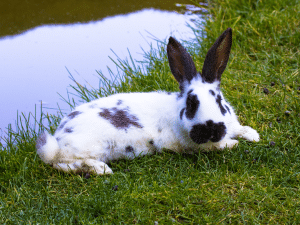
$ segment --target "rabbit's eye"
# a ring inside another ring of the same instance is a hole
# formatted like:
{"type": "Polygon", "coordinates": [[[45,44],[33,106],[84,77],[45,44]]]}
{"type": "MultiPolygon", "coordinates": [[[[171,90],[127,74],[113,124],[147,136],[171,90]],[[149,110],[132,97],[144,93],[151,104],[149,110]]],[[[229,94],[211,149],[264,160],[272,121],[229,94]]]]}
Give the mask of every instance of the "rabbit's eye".
{"type": "Polygon", "coordinates": [[[226,110],[222,104],[221,103],[222,98],[221,97],[220,95],[217,95],[216,101],[218,105],[223,116],[225,115],[227,111],[226,110]]]}
{"type": "Polygon", "coordinates": [[[196,95],[189,93],[186,101],[186,117],[189,119],[193,119],[199,107],[200,103],[198,99],[197,95],[196,95]]]}

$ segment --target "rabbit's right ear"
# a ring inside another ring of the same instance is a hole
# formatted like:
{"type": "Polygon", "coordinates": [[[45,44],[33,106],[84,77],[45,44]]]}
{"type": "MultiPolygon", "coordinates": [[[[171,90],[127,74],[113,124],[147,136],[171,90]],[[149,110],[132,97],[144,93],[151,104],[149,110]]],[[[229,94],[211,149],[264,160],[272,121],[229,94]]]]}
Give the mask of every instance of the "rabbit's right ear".
{"type": "Polygon", "coordinates": [[[209,50],[206,56],[203,67],[201,75],[206,82],[211,83],[218,81],[220,82],[222,73],[223,73],[225,69],[228,62],[232,43],[232,30],[233,29],[229,28],[225,31],[224,31],[214,44],[209,50]]]}
{"type": "Polygon", "coordinates": [[[175,38],[171,37],[170,36],[169,41],[169,42],[167,46],[167,52],[169,64],[172,73],[179,84],[182,84],[184,80],[188,80],[189,81],[193,79],[197,74],[196,68],[194,63],[191,57],[187,51],[185,49],[175,38]]]}

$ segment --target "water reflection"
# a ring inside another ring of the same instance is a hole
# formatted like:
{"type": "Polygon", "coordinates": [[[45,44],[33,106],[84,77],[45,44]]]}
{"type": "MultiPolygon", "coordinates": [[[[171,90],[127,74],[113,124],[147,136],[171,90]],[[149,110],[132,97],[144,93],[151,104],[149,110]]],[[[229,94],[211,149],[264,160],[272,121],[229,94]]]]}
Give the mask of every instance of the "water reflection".
{"type": "Polygon", "coordinates": [[[68,77],[66,66],[79,83],[87,82],[98,88],[98,77],[95,70],[101,70],[105,75],[107,71],[106,66],[110,67],[114,70],[114,65],[108,57],[113,56],[111,49],[122,59],[128,56],[127,48],[129,49],[134,59],[138,60],[142,60],[141,47],[146,50],[150,48],[148,42],[152,41],[148,32],[161,40],[165,39],[171,34],[177,38],[186,40],[193,37],[193,32],[186,26],[186,22],[192,25],[191,19],[199,16],[191,16],[183,15],[172,12],[159,11],[151,9],[141,11],[127,15],[121,15],[105,19],[101,21],[84,24],[49,26],[42,26],[26,32],[21,35],[10,38],[0,39],[0,94],[3,98],[0,98],[0,116],[1,114],[0,127],[3,130],[10,123],[14,124],[17,110],[27,113],[34,111],[34,105],[40,102],[47,103],[46,107],[56,108],[58,103],[64,109],[70,110],[65,103],[60,100],[59,93],[66,97],[66,87],[72,82],[68,77]]]}
{"type": "Polygon", "coordinates": [[[24,1],[16,0],[12,0],[6,1],[2,0],[0,3],[0,36],[13,35],[23,32],[31,28],[47,24],[71,24],[79,22],[99,21],[105,17],[135,12],[147,8],[152,8],[171,11],[180,9],[176,3],[185,4],[191,4],[191,0],[153,0],[149,1],[145,0],[111,0],[107,1],[83,0],[78,1],[70,0],[53,1],[29,0],[24,1]]]}

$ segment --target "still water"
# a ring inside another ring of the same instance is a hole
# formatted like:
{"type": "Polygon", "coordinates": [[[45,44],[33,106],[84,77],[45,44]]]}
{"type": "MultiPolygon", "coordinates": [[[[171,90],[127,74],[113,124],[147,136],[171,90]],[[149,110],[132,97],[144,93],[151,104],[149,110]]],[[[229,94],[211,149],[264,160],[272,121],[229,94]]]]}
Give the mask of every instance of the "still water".
{"type": "MultiPolygon", "coordinates": [[[[78,82],[88,86],[98,87],[99,82],[96,70],[102,71],[104,75],[108,74],[107,66],[116,71],[114,63],[108,57],[116,58],[111,49],[122,59],[128,58],[128,49],[135,60],[142,60],[142,48],[147,51],[151,43],[155,45],[154,37],[160,40],[165,40],[171,35],[180,40],[187,40],[194,37],[193,33],[187,24],[194,26],[192,20],[199,19],[199,15],[187,14],[182,14],[172,11],[164,11],[156,9],[144,9],[138,11],[105,17],[100,20],[82,23],[73,23],[65,25],[40,25],[25,31],[20,28],[14,27],[16,35],[11,35],[10,30],[0,38],[0,119],[0,137],[4,135],[7,125],[11,122],[13,130],[18,111],[27,114],[34,111],[36,104],[38,109],[41,101],[46,108],[57,108],[57,103],[66,113],[71,109],[63,102],[58,93],[67,98],[67,88],[71,82],[67,68],[78,82]]],[[[44,109],[50,113],[55,113],[56,109],[44,109]]]]}

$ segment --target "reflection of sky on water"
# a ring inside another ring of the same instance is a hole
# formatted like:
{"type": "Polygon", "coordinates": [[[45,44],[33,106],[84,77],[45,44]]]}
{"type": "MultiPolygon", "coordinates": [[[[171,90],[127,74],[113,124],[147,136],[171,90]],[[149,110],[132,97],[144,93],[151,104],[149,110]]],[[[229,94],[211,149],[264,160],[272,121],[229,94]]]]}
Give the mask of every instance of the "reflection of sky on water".
{"type": "Polygon", "coordinates": [[[145,10],[127,15],[121,15],[105,19],[101,21],[84,24],[49,26],[38,27],[20,35],[10,38],[0,39],[0,116],[1,114],[0,127],[2,130],[11,122],[13,127],[16,119],[17,111],[27,114],[34,111],[34,105],[37,104],[38,109],[40,100],[47,104],[45,106],[51,108],[56,108],[58,103],[64,109],[70,110],[64,102],[60,100],[58,93],[65,97],[67,96],[66,88],[71,83],[66,67],[79,83],[85,84],[85,80],[94,87],[98,87],[98,77],[95,70],[101,70],[104,74],[108,74],[106,66],[111,67],[113,71],[117,71],[108,56],[115,58],[110,48],[122,59],[128,56],[127,48],[129,49],[134,59],[138,60],[142,60],[142,52],[141,47],[147,51],[150,48],[147,42],[151,43],[150,33],[159,39],[164,40],[171,34],[177,38],[186,40],[193,37],[193,33],[185,24],[190,21],[191,17],[171,12],[164,12],[156,10],[145,10]]]}

